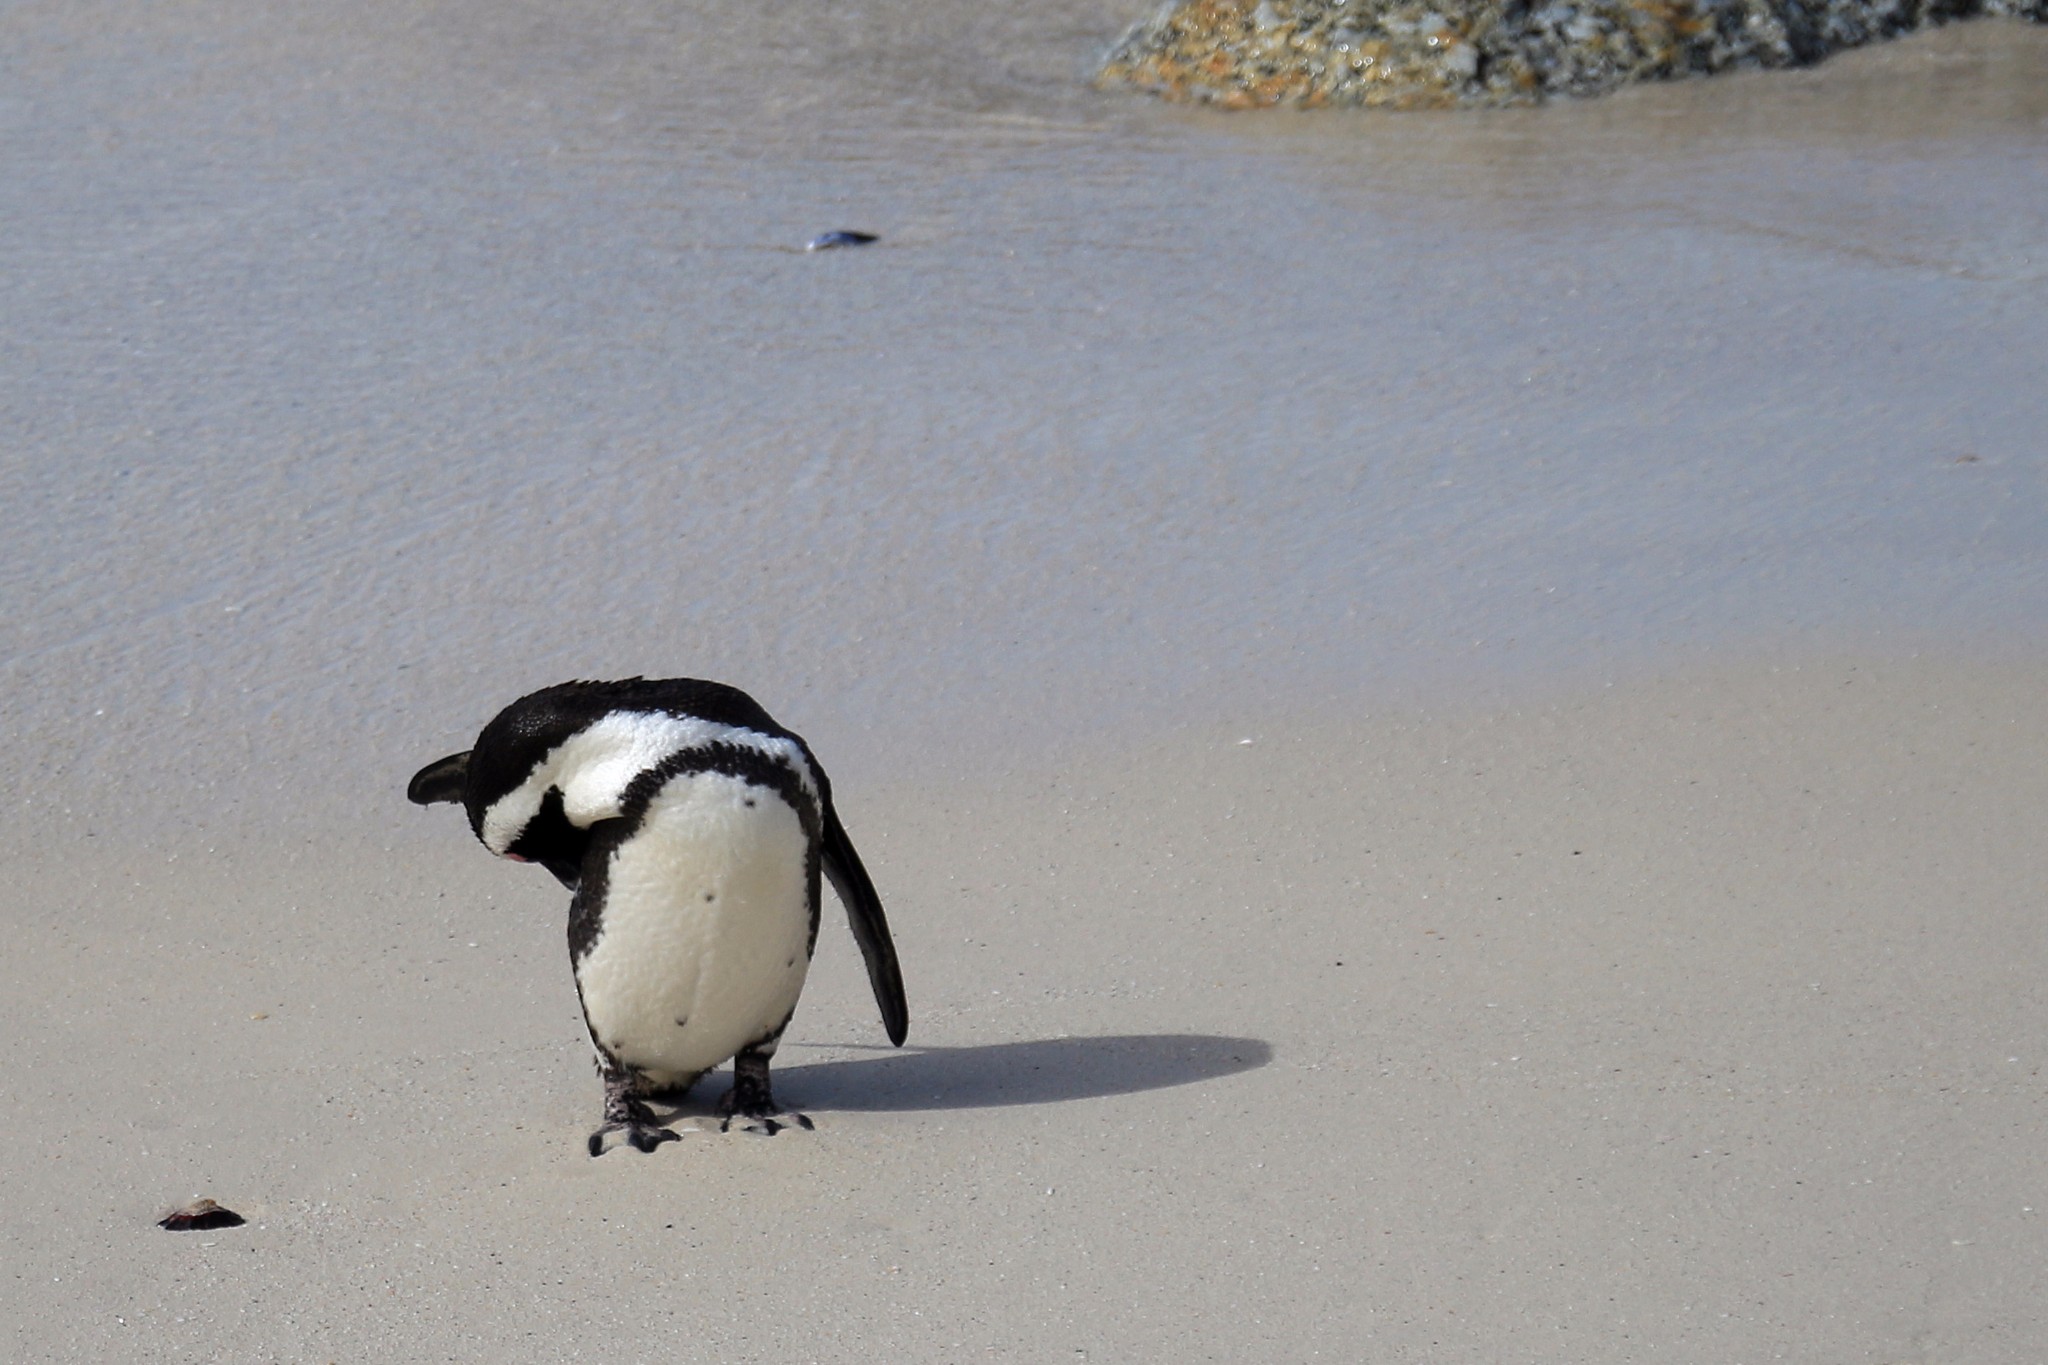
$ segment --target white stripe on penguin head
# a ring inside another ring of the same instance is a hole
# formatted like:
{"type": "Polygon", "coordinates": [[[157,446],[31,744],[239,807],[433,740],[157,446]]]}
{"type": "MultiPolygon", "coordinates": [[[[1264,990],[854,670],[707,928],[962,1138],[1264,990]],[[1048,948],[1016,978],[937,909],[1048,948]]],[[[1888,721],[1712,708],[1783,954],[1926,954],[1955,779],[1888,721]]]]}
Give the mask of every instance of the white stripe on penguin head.
{"type": "Polygon", "coordinates": [[[693,717],[654,712],[618,711],[603,716],[550,751],[519,786],[488,807],[482,819],[481,839],[492,853],[503,856],[537,814],[550,787],[561,790],[565,817],[579,829],[619,815],[624,794],[635,778],[677,753],[718,743],[749,749],[775,760],[795,773],[806,794],[818,800],[816,779],[804,750],[793,740],[693,717]]]}

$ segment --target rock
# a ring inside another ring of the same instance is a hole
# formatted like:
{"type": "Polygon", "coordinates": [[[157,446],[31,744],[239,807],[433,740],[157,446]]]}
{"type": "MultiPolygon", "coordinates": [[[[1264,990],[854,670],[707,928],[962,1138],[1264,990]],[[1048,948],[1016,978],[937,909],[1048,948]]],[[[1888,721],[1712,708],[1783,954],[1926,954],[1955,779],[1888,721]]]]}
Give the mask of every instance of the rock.
{"type": "Polygon", "coordinates": [[[1705,74],[1738,68],[1807,65],[1834,51],[1981,14],[2048,22],[2048,0],[1172,0],[1152,18],[1134,26],[1106,57],[1096,80],[1099,87],[1141,89],[1169,99],[1231,107],[1354,105],[1404,108],[1525,104],[1556,95],[1597,95],[1631,82],[1705,74]]]}

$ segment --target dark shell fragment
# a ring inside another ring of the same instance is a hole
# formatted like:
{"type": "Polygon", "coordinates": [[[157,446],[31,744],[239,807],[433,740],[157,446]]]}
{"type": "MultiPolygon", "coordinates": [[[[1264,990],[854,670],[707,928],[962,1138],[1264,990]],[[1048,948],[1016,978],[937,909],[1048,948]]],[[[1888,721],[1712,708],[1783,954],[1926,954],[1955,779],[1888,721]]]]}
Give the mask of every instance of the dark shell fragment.
{"type": "Polygon", "coordinates": [[[201,1231],[240,1226],[247,1222],[242,1216],[208,1198],[201,1198],[171,1211],[157,1222],[160,1227],[173,1231],[201,1231]]]}

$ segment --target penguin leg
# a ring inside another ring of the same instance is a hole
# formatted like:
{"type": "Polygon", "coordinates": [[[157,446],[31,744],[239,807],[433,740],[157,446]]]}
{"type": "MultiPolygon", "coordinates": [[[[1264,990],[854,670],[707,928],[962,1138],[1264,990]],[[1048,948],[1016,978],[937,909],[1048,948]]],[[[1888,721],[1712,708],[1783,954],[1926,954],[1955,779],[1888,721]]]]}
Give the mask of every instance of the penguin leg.
{"type": "Polygon", "coordinates": [[[663,1142],[680,1139],[676,1132],[659,1124],[640,1096],[639,1080],[633,1072],[609,1057],[601,1055],[598,1065],[606,1089],[602,1125],[589,1135],[588,1152],[594,1158],[604,1153],[604,1138],[611,1133],[624,1131],[628,1144],[643,1153],[652,1151],[663,1142]]]}
{"type": "Polygon", "coordinates": [[[788,1018],[769,1036],[742,1049],[734,1058],[734,1084],[717,1105],[721,1119],[720,1132],[729,1131],[732,1120],[737,1116],[751,1121],[746,1128],[772,1136],[791,1124],[806,1130],[814,1129],[814,1123],[803,1113],[781,1108],[773,1099],[769,1077],[769,1064],[788,1018]]]}

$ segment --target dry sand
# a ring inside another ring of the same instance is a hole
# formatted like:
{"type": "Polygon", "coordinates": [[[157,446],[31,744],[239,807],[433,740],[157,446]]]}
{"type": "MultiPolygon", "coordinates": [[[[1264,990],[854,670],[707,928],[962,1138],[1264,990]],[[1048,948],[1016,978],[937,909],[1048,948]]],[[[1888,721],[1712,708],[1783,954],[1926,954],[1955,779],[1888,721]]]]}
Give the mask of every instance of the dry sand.
{"type": "Polygon", "coordinates": [[[1096,0],[727,7],[700,1],[80,4],[10,8],[0,109],[0,732],[7,772],[0,1356],[10,1360],[1236,1360],[2034,1362],[2048,1354],[2040,827],[2048,778],[2048,499],[2044,491],[2048,33],[1964,27],[1804,72],[1479,119],[1226,121],[1088,92],[1087,65],[1134,15],[1096,0]],[[485,857],[449,811],[407,807],[403,779],[535,684],[637,670],[705,673],[745,685],[817,745],[896,925],[914,1013],[909,1048],[889,1051],[835,906],[779,1074],[816,1133],[690,1135],[650,1156],[582,1154],[597,1108],[550,879],[485,857]],[[247,1214],[244,1228],[170,1235],[151,1218],[196,1194],[247,1214]],[[881,230],[878,247],[806,257],[800,243],[828,227],[881,230]]]}
{"type": "Polygon", "coordinates": [[[1639,681],[1505,709],[1258,719],[935,791],[854,779],[841,799],[895,912],[916,1015],[909,1048],[888,1051],[836,911],[780,1074],[819,1129],[767,1138],[696,1131],[651,1156],[582,1154],[598,1105],[560,945],[563,894],[543,877],[486,860],[454,823],[392,805],[344,837],[59,857],[16,884],[17,950],[7,960],[12,1358],[408,1359],[2029,1360],[2047,1337],[2040,820],[2048,799],[2048,716],[2039,669],[1831,660],[1639,681]],[[202,1191],[250,1216],[247,1228],[172,1236],[148,1223],[162,1201],[202,1191]]]}

